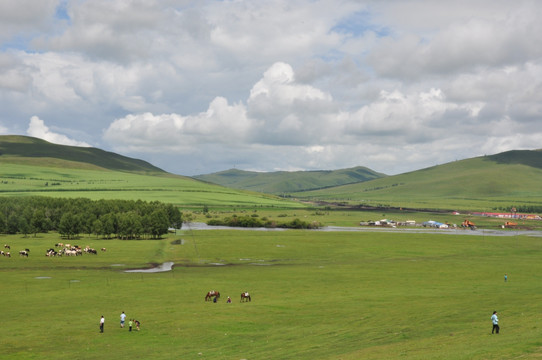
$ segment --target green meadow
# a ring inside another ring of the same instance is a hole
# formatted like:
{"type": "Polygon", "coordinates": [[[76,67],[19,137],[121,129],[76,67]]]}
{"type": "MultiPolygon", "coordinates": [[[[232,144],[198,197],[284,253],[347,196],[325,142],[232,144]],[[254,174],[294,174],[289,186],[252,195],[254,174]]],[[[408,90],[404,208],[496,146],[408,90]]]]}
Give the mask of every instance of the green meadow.
{"type": "Polygon", "coordinates": [[[7,162],[0,162],[0,196],[24,196],[75,197],[82,197],[94,200],[107,199],[155,201],[173,204],[184,207],[198,207],[207,206],[232,208],[261,206],[266,207],[302,207],[303,205],[274,196],[246,191],[231,189],[220,186],[205,183],[186,177],[165,173],[145,174],[108,170],[89,165],[82,169],[80,163],[71,163],[63,160],[39,159],[50,166],[39,166],[30,162],[19,164],[7,162]]]}
{"type": "MultiPolygon", "coordinates": [[[[399,222],[414,221],[419,225],[426,221],[431,220],[458,226],[457,232],[466,231],[460,228],[461,223],[466,219],[473,221],[480,231],[486,230],[501,230],[507,219],[492,217],[474,216],[468,213],[455,215],[451,212],[436,212],[410,211],[395,209],[367,210],[343,210],[339,207],[331,209],[317,208],[299,208],[295,209],[283,208],[276,208],[230,209],[211,209],[206,213],[202,213],[201,208],[195,209],[187,209],[183,212],[183,216],[195,222],[206,222],[212,219],[220,219],[235,216],[252,216],[279,222],[290,222],[297,218],[309,223],[318,222],[325,226],[352,227],[360,227],[360,222],[364,222],[387,219],[399,222]]],[[[505,231],[542,230],[542,222],[537,220],[514,219],[518,225],[516,229],[508,229],[505,231]]]]}
{"type": "Polygon", "coordinates": [[[302,192],[291,194],[297,198],[307,200],[337,202],[354,205],[385,206],[421,209],[441,209],[465,211],[492,211],[496,208],[503,207],[508,210],[511,206],[539,206],[542,202],[542,188],[539,183],[542,178],[542,168],[519,163],[497,163],[488,156],[457,161],[421,170],[377,179],[365,182],[319,190],[302,192]]]}
{"type": "Polygon", "coordinates": [[[84,236],[72,242],[84,247],[106,248],[105,252],[77,257],[47,258],[44,251],[61,240],[57,234],[39,234],[35,237],[2,236],[0,244],[10,244],[12,258],[0,257],[2,323],[0,327],[0,359],[97,359],[101,358],[188,359],[481,359],[538,358],[542,353],[542,328],[538,309],[542,293],[542,243],[539,237],[499,236],[450,235],[429,233],[390,233],[299,231],[182,230],[161,240],[107,240],[84,236]],[[127,269],[146,268],[167,261],[175,262],[173,271],[157,273],[126,273],[127,269]],[[142,322],[141,331],[129,331],[118,326],[121,311],[142,322]],[[493,310],[499,311],[501,334],[492,336],[490,316],[493,310]],[[222,296],[217,303],[203,301],[208,290],[219,290],[222,296]],[[250,291],[252,303],[239,303],[242,291],[250,291]],[[98,324],[101,314],[106,318],[105,333],[99,333],[98,324]],[[25,248],[32,250],[28,258],[18,257],[17,252],[25,248]],[[226,304],[227,295],[232,297],[232,304],[226,304]]]}

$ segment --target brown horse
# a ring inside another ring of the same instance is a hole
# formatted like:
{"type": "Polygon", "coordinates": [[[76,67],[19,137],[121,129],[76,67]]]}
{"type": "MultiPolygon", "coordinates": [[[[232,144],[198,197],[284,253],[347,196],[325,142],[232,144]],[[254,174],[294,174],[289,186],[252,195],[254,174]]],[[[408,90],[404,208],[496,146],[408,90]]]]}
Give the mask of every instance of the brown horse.
{"type": "Polygon", "coordinates": [[[240,302],[244,302],[249,301],[249,302],[251,301],[251,297],[249,293],[248,292],[244,292],[242,293],[241,294],[241,298],[240,302]]]}
{"type": "Polygon", "coordinates": [[[205,301],[211,301],[214,296],[217,300],[220,298],[220,293],[218,291],[212,290],[213,291],[209,291],[205,297],[205,301]]]}

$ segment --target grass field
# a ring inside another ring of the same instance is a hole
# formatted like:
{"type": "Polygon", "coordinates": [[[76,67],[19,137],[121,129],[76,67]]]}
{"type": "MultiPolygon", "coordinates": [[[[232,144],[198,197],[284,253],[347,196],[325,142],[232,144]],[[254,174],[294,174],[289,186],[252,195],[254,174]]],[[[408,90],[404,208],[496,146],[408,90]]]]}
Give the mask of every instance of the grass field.
{"type": "Polygon", "coordinates": [[[98,359],[102,358],[183,359],[487,359],[536,358],[541,356],[542,334],[539,305],[542,294],[541,238],[520,236],[496,237],[489,236],[302,231],[185,231],[161,240],[119,241],[82,237],[75,242],[81,245],[108,249],[94,256],[47,258],[44,251],[60,240],[55,233],[35,237],[3,236],[0,241],[11,245],[12,258],[0,257],[2,323],[0,327],[0,359],[98,359]],[[161,273],[127,273],[122,270],[145,267],[165,261],[174,261],[174,271],[161,273]],[[141,321],[141,332],[119,328],[120,311],[141,321]],[[501,334],[492,336],[490,317],[493,310],[499,311],[501,334]],[[220,291],[223,297],[216,303],[203,301],[206,292],[213,289],[220,291]],[[241,291],[250,291],[252,303],[239,303],[241,291]],[[102,314],[106,319],[105,333],[100,334],[97,325],[102,314]],[[24,248],[32,249],[29,259],[20,257],[15,253],[24,248]],[[226,305],[227,295],[234,300],[226,305]],[[506,284],[503,279],[506,272],[509,280],[506,284]]]}
{"type": "Polygon", "coordinates": [[[261,206],[286,208],[291,207],[303,207],[304,205],[279,198],[275,196],[232,189],[205,183],[189,178],[168,174],[159,174],[147,175],[100,169],[90,167],[85,169],[67,167],[66,162],[62,160],[63,168],[60,163],[54,167],[37,166],[30,164],[0,163],[0,196],[34,196],[67,197],[73,198],[82,197],[94,200],[107,199],[158,201],[188,208],[207,206],[235,208],[261,206]]]}
{"type": "MultiPolygon", "coordinates": [[[[310,208],[291,209],[285,208],[254,208],[250,210],[239,210],[235,211],[231,209],[211,210],[205,215],[200,209],[194,211],[186,208],[184,215],[196,222],[206,222],[212,219],[220,219],[234,216],[257,216],[262,219],[264,218],[278,222],[289,222],[296,218],[310,223],[318,222],[325,226],[354,227],[359,227],[361,222],[389,219],[398,222],[405,222],[413,219],[418,225],[426,221],[432,220],[459,226],[466,218],[473,222],[481,229],[500,229],[507,220],[493,217],[474,216],[467,214],[454,215],[450,212],[438,213],[434,212],[391,210],[347,210],[335,209],[331,210],[310,208]]],[[[519,230],[542,230],[542,221],[518,219],[514,220],[518,225],[519,230]]]]}
{"type": "Polygon", "coordinates": [[[508,210],[511,206],[540,206],[542,199],[542,189],[539,182],[542,177],[542,169],[521,164],[498,164],[483,157],[453,162],[434,167],[360,183],[313,191],[302,192],[293,194],[297,198],[340,202],[355,204],[423,209],[442,209],[466,211],[490,211],[501,206],[508,210]]]}

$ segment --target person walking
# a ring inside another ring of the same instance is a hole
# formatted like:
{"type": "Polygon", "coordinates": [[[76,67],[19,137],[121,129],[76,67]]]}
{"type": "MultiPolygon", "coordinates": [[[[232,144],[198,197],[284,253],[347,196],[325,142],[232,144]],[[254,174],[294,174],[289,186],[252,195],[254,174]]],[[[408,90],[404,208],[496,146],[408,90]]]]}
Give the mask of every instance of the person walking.
{"type": "Polygon", "coordinates": [[[504,282],[507,282],[507,278],[508,278],[506,273],[504,276],[504,282]]]}
{"type": "Polygon", "coordinates": [[[104,331],[104,326],[105,320],[103,315],[102,314],[100,321],[100,332],[103,333],[104,331]]]}
{"type": "Polygon", "coordinates": [[[132,330],[133,323],[132,319],[130,319],[128,324],[129,326],[129,332],[133,331],[132,330]]]}
{"type": "Polygon", "coordinates": [[[492,317],[491,315],[492,325],[493,323],[492,331],[492,335],[495,331],[497,335],[498,333],[499,335],[500,326],[499,328],[498,322],[497,311],[494,311],[492,317]]]}
{"type": "Polygon", "coordinates": [[[123,311],[120,316],[120,327],[123,328],[124,328],[126,315],[123,311]]]}

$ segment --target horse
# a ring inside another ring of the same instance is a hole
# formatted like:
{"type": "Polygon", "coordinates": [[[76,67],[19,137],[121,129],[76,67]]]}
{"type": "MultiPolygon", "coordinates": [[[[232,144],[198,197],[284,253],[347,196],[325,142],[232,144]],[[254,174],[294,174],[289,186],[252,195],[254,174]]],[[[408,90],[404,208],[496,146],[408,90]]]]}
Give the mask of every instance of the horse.
{"type": "Polygon", "coordinates": [[[218,299],[220,298],[220,293],[218,291],[212,290],[213,291],[209,291],[205,297],[205,301],[211,301],[214,296],[215,298],[218,299]]]}
{"type": "Polygon", "coordinates": [[[248,299],[249,303],[251,301],[251,297],[249,293],[247,292],[243,292],[242,294],[241,292],[241,297],[240,302],[246,302],[248,299]]]}

